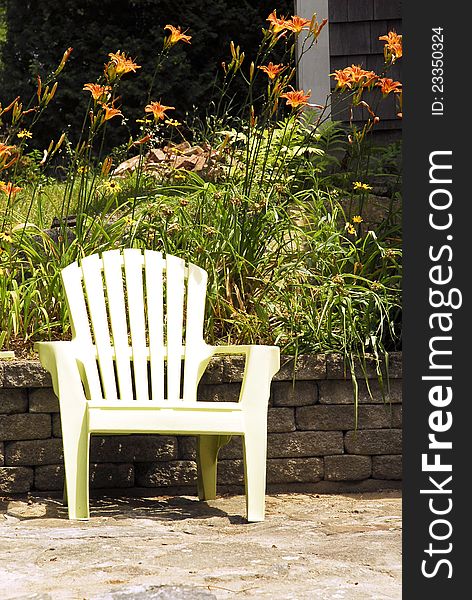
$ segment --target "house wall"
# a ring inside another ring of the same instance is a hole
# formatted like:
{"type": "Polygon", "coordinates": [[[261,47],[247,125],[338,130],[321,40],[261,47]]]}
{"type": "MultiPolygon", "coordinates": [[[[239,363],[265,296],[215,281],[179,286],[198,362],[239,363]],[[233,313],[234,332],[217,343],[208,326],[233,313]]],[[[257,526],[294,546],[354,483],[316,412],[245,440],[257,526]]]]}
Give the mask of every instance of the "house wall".
{"type": "MultiPolygon", "coordinates": [[[[268,419],[268,456],[267,463],[268,489],[274,491],[362,491],[398,487],[401,476],[401,447],[402,389],[401,353],[390,356],[390,390],[384,402],[373,367],[367,369],[373,398],[369,396],[360,367],[358,374],[360,382],[358,422],[356,431],[352,382],[345,375],[344,364],[340,356],[310,355],[299,357],[295,371],[291,359],[283,359],[281,369],[273,380],[268,419]]],[[[62,490],[64,475],[59,405],[52,391],[49,374],[36,362],[0,361],[0,493],[52,492],[62,490]]],[[[191,437],[149,435],[111,436],[92,436],[91,451],[91,487],[101,489],[128,490],[132,495],[150,487],[154,493],[196,493],[195,439],[191,437]]],[[[239,358],[213,360],[200,386],[199,397],[205,400],[237,400],[242,379],[243,363],[239,358]]],[[[241,491],[243,464],[240,438],[235,438],[220,451],[218,481],[219,491],[241,491]]]]}
{"type": "MultiPolygon", "coordinates": [[[[392,30],[402,33],[402,0],[296,0],[295,10],[302,16],[310,18],[315,11],[318,19],[328,18],[328,27],[323,30],[316,45],[302,58],[298,74],[298,84],[301,89],[312,89],[311,103],[325,104],[328,93],[335,88],[335,80],[328,75],[338,69],[342,69],[354,63],[381,75],[384,63],[383,56],[384,43],[377,38],[392,30]]],[[[365,95],[365,100],[371,101],[375,113],[380,117],[380,121],[376,126],[377,133],[387,141],[400,138],[402,123],[398,117],[393,94],[378,104],[379,93],[374,96],[365,95]]],[[[350,118],[348,103],[336,101],[333,106],[332,119],[348,122],[350,118]]],[[[389,70],[388,76],[401,82],[401,60],[389,70]]],[[[368,115],[365,109],[356,109],[353,122],[364,122],[368,115]]]]}
{"type": "MultiPolygon", "coordinates": [[[[379,41],[379,37],[393,30],[398,33],[402,33],[402,0],[329,0],[329,13],[330,67],[332,72],[337,69],[341,69],[352,64],[359,65],[368,70],[381,74],[384,63],[383,53],[384,41],[379,41]]],[[[371,101],[375,112],[380,118],[380,122],[376,126],[376,130],[382,133],[385,138],[398,138],[401,133],[401,120],[396,115],[398,111],[395,105],[394,93],[377,106],[375,101],[371,101]]],[[[340,105],[332,111],[332,118],[347,121],[350,117],[347,106],[340,105]]],[[[388,77],[401,81],[401,59],[389,70],[388,77]]],[[[354,121],[364,120],[367,116],[366,112],[359,110],[354,115],[354,121]]],[[[335,88],[335,82],[332,78],[331,89],[335,88]]]]}

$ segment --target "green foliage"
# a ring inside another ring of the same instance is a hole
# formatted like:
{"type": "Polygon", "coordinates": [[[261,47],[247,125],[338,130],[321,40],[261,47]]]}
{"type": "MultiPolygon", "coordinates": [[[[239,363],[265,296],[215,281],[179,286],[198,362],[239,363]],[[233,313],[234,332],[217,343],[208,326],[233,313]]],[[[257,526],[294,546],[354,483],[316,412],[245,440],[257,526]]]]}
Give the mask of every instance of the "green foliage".
{"type": "MultiPolygon", "coordinates": [[[[19,338],[28,341],[56,336],[67,328],[67,313],[59,278],[60,269],[79,257],[111,248],[130,247],[151,248],[181,256],[205,268],[209,274],[207,319],[209,342],[275,343],[293,355],[311,351],[343,352],[353,369],[354,357],[380,356],[400,346],[401,240],[398,201],[401,167],[397,148],[380,149],[369,142],[373,121],[360,132],[326,120],[324,111],[289,107],[287,93],[293,83],[294,70],[287,68],[279,78],[271,81],[258,67],[275,58],[274,47],[280,48],[284,62],[293,64],[296,35],[279,36],[265,32],[252,70],[247,61],[242,65],[237,47],[221,81],[220,99],[207,115],[195,116],[191,127],[172,125],[141,111],[147,95],[136,83],[153,70],[115,82],[108,79],[107,103],[141,89],[139,134],[113,151],[115,161],[133,156],[134,173],[116,178],[103,148],[116,120],[104,121],[105,108],[91,101],[80,144],[67,137],[53,143],[45,155],[26,153],[32,140],[24,136],[17,142],[19,123],[1,153],[6,184],[0,187],[0,207],[4,216],[0,231],[0,268],[4,279],[0,289],[1,343],[7,347],[19,338]],[[183,151],[173,144],[188,129],[214,163],[196,173],[179,168],[171,161],[183,151]],[[154,173],[147,169],[150,148],[167,158],[161,170],[154,173]],[[233,86],[246,86],[245,100],[232,115],[225,109],[234,102],[233,86]],[[375,206],[378,180],[391,179],[395,184],[382,187],[381,219],[375,206]],[[46,178],[47,167],[64,167],[61,182],[46,178]],[[59,228],[49,229],[52,217],[58,217],[59,228]],[[66,216],[75,214],[75,223],[67,223],[66,216]]],[[[181,43],[168,55],[172,66],[175,57],[182,61],[187,48],[181,43]]],[[[13,119],[13,108],[4,117],[13,119]]]]}

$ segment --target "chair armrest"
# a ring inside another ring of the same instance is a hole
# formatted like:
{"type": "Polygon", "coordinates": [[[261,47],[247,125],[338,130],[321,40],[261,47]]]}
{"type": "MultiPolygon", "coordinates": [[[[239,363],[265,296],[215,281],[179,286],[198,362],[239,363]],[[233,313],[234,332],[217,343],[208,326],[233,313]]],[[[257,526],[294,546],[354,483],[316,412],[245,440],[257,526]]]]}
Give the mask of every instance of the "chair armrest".
{"type": "Polygon", "coordinates": [[[221,345],[217,346],[211,346],[211,356],[218,355],[246,355],[251,347],[251,345],[221,345]]]}
{"type": "Polygon", "coordinates": [[[34,348],[38,352],[40,361],[42,365],[51,375],[54,391],[61,403],[70,399],[76,402],[86,403],[86,400],[77,362],[77,344],[73,341],[54,341],[52,342],[39,342],[35,343],[34,348]]]}
{"type": "Polygon", "coordinates": [[[258,406],[266,408],[270,393],[270,386],[273,376],[277,373],[280,368],[280,350],[278,346],[255,345],[231,345],[227,346],[212,346],[212,356],[220,354],[227,355],[246,355],[246,361],[239,401],[244,405],[258,406]],[[260,401],[262,396],[264,399],[264,403],[260,401]]]}

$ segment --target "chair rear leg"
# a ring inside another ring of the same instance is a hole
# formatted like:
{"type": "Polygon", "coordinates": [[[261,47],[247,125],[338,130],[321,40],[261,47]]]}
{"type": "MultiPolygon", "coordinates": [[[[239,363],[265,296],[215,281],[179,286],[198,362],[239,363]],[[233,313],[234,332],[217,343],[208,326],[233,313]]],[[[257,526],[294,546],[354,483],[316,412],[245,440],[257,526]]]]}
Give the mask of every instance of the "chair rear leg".
{"type": "Polygon", "coordinates": [[[198,495],[200,500],[210,500],[216,498],[217,462],[218,451],[220,446],[219,441],[219,435],[200,435],[197,439],[197,477],[198,495]]]}
{"type": "Polygon", "coordinates": [[[64,449],[65,479],[64,490],[64,499],[67,503],[69,519],[74,520],[84,520],[89,519],[89,455],[90,437],[86,426],[85,421],[81,424],[74,423],[72,420],[62,419],[62,426],[64,449]]]}
{"type": "Polygon", "coordinates": [[[244,460],[245,483],[247,518],[248,522],[254,522],[263,521],[265,517],[266,466],[267,444],[267,421],[265,417],[264,419],[258,419],[258,427],[253,423],[249,431],[246,432],[243,438],[244,460]]]}

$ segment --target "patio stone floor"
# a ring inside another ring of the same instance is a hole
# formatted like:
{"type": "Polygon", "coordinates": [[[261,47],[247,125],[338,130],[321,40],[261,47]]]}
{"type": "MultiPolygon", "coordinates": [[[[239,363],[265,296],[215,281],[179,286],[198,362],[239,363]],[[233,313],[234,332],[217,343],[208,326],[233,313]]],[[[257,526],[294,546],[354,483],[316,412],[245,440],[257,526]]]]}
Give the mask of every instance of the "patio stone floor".
{"type": "Polygon", "coordinates": [[[2,599],[66,600],[73,599],[100,600],[117,599],[176,600],[242,598],[248,597],[305,600],[377,600],[401,598],[401,496],[399,491],[337,495],[311,494],[272,494],[267,496],[266,522],[249,524],[244,520],[245,500],[243,496],[224,496],[205,504],[190,496],[128,497],[96,497],[91,499],[91,519],[87,522],[69,522],[59,499],[31,496],[23,498],[0,498],[0,595],[2,599]]]}

